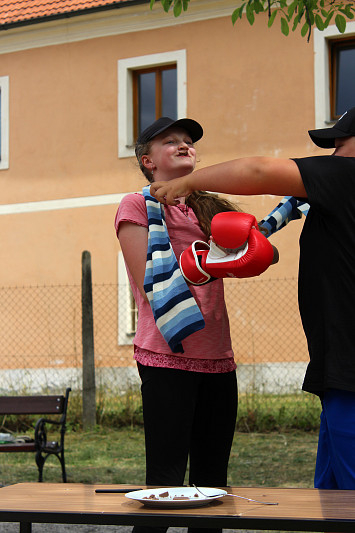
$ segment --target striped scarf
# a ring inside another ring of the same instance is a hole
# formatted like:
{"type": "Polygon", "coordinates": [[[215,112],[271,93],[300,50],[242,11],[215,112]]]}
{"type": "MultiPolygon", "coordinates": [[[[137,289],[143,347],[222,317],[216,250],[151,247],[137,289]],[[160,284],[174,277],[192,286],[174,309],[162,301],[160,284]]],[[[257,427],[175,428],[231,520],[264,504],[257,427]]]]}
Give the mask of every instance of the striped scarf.
{"type": "Polygon", "coordinates": [[[148,242],[147,259],[144,283],[144,289],[146,293],[158,328],[173,353],[184,352],[181,341],[193,333],[204,328],[205,324],[203,317],[180,271],[179,266],[172,248],[166,225],[163,206],[149,194],[150,186],[143,187],[143,193],[146,203],[148,218],[148,242]]]}
{"type": "Polygon", "coordinates": [[[297,199],[291,196],[285,196],[280,202],[258,225],[268,230],[268,237],[272,234],[284,227],[292,220],[300,219],[303,213],[306,217],[310,206],[308,203],[297,199]]]}

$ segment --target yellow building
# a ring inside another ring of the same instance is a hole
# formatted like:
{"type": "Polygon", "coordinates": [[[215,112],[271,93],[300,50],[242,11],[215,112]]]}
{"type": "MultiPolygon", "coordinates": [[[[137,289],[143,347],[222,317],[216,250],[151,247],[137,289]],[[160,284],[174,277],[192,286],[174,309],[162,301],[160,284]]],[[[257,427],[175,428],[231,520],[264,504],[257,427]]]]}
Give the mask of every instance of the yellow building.
{"type": "MultiPolygon", "coordinates": [[[[128,291],[113,224],[117,206],[125,193],[141,190],[145,183],[134,158],[134,138],[144,106],[144,75],[148,74],[156,80],[155,90],[159,96],[157,80],[173,71],[172,87],[176,116],[194,118],[204,126],[204,137],[197,145],[200,167],[241,156],[256,155],[295,157],[314,155],[320,152],[308,137],[306,130],[330,124],[334,113],[332,99],[339,89],[332,86],[334,62],[330,61],[334,49],[355,35],[355,23],[348,23],[346,35],[340,36],[334,25],[324,32],[314,31],[310,44],[296,32],[283,37],[277,23],[268,30],[266,17],[258,16],[253,27],[243,18],[234,28],[230,19],[237,0],[193,0],[187,12],[176,18],[164,12],[159,1],[150,11],[148,0],[46,2],[0,1],[0,83],[1,105],[0,217],[1,255],[0,286],[4,288],[23,286],[81,286],[81,254],[85,250],[92,252],[93,284],[118,284],[108,316],[95,315],[95,326],[98,332],[113,339],[107,354],[97,356],[103,367],[131,365],[131,331],[122,331],[122,314],[131,313],[121,299],[128,291]],[[109,362],[107,355],[116,358],[116,363],[109,362]]],[[[266,282],[297,278],[298,240],[303,221],[296,221],[271,238],[280,251],[280,261],[259,278],[266,282]]],[[[54,315],[43,311],[47,322],[50,357],[40,357],[35,339],[28,342],[30,356],[22,351],[23,367],[62,368],[73,365],[62,352],[54,347],[52,324],[62,320],[60,307],[54,315]]],[[[262,348],[251,362],[249,348],[243,349],[243,339],[235,340],[238,361],[245,364],[263,361],[276,362],[280,356],[275,325],[261,336],[269,335],[274,346],[274,356],[266,356],[262,348]]],[[[242,208],[261,219],[278,203],[279,197],[237,198],[242,208]]],[[[0,348],[1,368],[19,369],[19,362],[5,341],[0,348]]],[[[14,330],[13,317],[7,304],[2,304],[1,319],[6,334],[14,330]]],[[[21,317],[23,338],[41,321],[36,307],[27,326],[21,317]]],[[[282,353],[282,361],[307,361],[304,344],[299,356],[282,353]]],[[[266,309],[272,307],[275,314],[275,301],[263,302],[254,319],[262,321],[266,309]]],[[[296,293],[292,288],[292,316],[298,321],[296,293]]],[[[230,314],[232,323],[238,320],[241,310],[235,307],[230,314]]],[[[80,338],[75,332],[76,354],[80,352],[80,338]]],[[[278,298],[279,289],[271,289],[271,298],[278,298]]],[[[251,285],[242,285],[247,299],[251,285]]],[[[232,293],[233,280],[228,282],[228,296],[232,293]]],[[[346,45],[355,48],[355,41],[348,40],[346,45]]],[[[285,312],[274,320],[283,322],[285,312]]],[[[18,301],[16,310],[20,312],[23,305],[18,301]]],[[[299,342],[304,343],[302,331],[299,342]]]]}

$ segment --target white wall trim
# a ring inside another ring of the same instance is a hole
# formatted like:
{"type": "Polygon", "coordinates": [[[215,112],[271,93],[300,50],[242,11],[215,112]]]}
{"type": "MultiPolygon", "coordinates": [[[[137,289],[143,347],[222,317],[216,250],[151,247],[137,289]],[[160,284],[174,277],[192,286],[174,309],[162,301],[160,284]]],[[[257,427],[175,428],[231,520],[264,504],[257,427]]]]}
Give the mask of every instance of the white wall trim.
{"type": "Polygon", "coordinates": [[[341,39],[355,34],[355,22],[347,22],[345,34],[340,34],[335,25],[330,26],[323,31],[314,30],[314,79],[315,101],[315,128],[322,128],[331,126],[334,122],[330,122],[330,105],[329,94],[330,90],[329,83],[329,73],[328,40],[337,38],[341,39]]]}
{"type": "Polygon", "coordinates": [[[132,73],[134,70],[161,65],[176,64],[177,72],[177,110],[178,118],[185,118],[187,110],[187,85],[186,50],[179,50],[124,59],[118,61],[118,155],[120,158],[129,157],[134,157],[133,136],[133,78],[132,73]]]}
{"type": "Polygon", "coordinates": [[[1,130],[1,151],[0,170],[7,169],[9,168],[9,76],[2,76],[0,79],[1,103],[1,122],[0,126],[1,130]]]}
{"type": "Polygon", "coordinates": [[[134,336],[127,333],[127,326],[129,322],[130,306],[130,298],[131,290],[123,255],[122,251],[118,251],[118,278],[117,282],[118,288],[118,340],[117,338],[118,345],[132,345],[134,336]]]}
{"type": "Polygon", "coordinates": [[[93,196],[72,198],[51,200],[32,202],[8,204],[4,204],[0,205],[0,215],[7,215],[25,213],[31,213],[57,210],[64,209],[79,208],[118,204],[119,204],[126,195],[132,193],[120,193],[116,194],[93,196]]]}
{"type": "MultiPolygon", "coordinates": [[[[307,365],[307,362],[291,362],[289,363],[264,363],[252,365],[238,364],[238,392],[252,394],[258,393],[267,394],[282,394],[293,393],[306,394],[301,389],[307,365]]],[[[49,390],[57,393],[69,386],[74,390],[80,391],[82,387],[82,369],[70,367],[66,368],[50,368],[0,369],[0,394],[18,393],[20,383],[23,390],[34,394],[49,390]]],[[[110,390],[115,391],[119,394],[135,386],[139,387],[141,383],[136,366],[96,367],[95,371],[97,382],[102,386],[107,386],[110,390]]]]}
{"type": "Polygon", "coordinates": [[[15,52],[35,48],[80,41],[90,39],[173,26],[221,17],[231,17],[233,10],[241,4],[240,0],[194,0],[190,5],[188,11],[176,19],[172,13],[166,14],[158,1],[151,11],[148,3],[143,5],[122,7],[116,10],[101,11],[93,14],[89,14],[19,27],[0,32],[0,54],[15,52]]]}

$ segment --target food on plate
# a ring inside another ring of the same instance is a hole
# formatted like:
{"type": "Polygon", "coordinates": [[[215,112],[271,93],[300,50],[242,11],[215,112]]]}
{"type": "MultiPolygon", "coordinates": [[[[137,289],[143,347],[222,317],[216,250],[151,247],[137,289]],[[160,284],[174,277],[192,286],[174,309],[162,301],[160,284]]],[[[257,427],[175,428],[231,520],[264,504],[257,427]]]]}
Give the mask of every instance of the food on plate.
{"type": "Polygon", "coordinates": [[[169,491],[165,491],[157,495],[153,493],[142,498],[143,499],[158,501],[162,499],[183,500],[189,500],[193,498],[200,498],[200,494],[196,493],[190,496],[187,496],[183,494],[179,495],[177,494],[173,495],[172,493],[170,496],[169,491]]]}

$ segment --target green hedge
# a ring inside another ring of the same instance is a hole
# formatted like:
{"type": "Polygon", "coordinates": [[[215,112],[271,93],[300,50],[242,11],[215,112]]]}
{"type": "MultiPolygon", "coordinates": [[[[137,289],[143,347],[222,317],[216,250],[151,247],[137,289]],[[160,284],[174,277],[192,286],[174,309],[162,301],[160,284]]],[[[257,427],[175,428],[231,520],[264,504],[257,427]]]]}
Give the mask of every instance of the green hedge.
{"type": "MultiPolygon", "coordinates": [[[[321,407],[318,398],[310,394],[304,393],[289,395],[269,395],[253,393],[239,395],[237,431],[242,432],[255,432],[284,431],[298,429],[309,431],[318,430],[321,407]]],[[[143,418],[141,398],[138,387],[119,395],[100,390],[97,393],[97,426],[102,427],[112,428],[131,427],[143,427],[143,418]]],[[[73,391],[70,396],[67,427],[77,431],[82,428],[82,400],[80,392],[73,391]]],[[[3,424],[4,428],[18,433],[22,433],[33,429],[37,417],[25,415],[4,417],[3,424]]]]}

